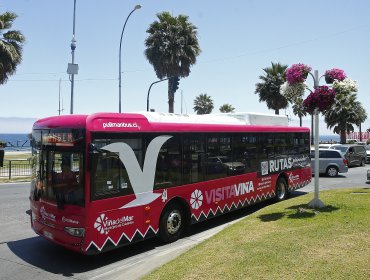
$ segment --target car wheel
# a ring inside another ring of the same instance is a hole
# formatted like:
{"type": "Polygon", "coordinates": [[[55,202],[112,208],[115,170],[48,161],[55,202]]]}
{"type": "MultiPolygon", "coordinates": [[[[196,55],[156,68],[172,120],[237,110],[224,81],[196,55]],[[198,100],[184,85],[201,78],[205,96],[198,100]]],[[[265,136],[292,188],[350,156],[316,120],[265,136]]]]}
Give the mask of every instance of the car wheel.
{"type": "Polygon", "coordinates": [[[364,160],[363,158],[361,161],[361,166],[365,166],[366,162],[365,158],[364,160]]]}
{"type": "Polygon", "coordinates": [[[182,208],[179,204],[175,203],[171,203],[166,206],[162,214],[160,219],[159,234],[161,240],[167,243],[173,242],[177,240],[181,235],[184,228],[185,221],[184,212],[182,208]]]}
{"type": "Polygon", "coordinates": [[[338,171],[337,167],[333,166],[329,166],[326,171],[327,176],[332,177],[336,177],[338,175],[338,171]]]}
{"type": "Polygon", "coordinates": [[[275,200],[278,202],[283,200],[286,199],[288,192],[288,185],[286,179],[282,177],[279,177],[276,184],[276,195],[275,200]]]}

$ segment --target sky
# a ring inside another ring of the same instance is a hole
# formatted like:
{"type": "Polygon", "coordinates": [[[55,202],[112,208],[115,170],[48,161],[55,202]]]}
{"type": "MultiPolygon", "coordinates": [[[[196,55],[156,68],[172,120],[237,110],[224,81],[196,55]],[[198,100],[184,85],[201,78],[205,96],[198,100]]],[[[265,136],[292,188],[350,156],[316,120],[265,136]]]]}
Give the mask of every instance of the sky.
{"type": "MultiPolygon", "coordinates": [[[[201,52],[189,76],[180,80],[179,90],[175,93],[175,113],[193,113],[194,100],[199,94],[206,93],[214,100],[214,113],[219,113],[219,107],[227,102],[240,112],[256,112],[273,114],[254,92],[263,68],[278,62],[289,66],[295,63],[308,64],[321,75],[327,70],[333,68],[342,68],[350,79],[357,80],[359,87],[358,98],[369,115],[362,129],[370,128],[370,83],[368,67],[370,63],[370,15],[370,0],[313,0],[309,1],[285,0],[230,0],[226,1],[196,0],[179,1],[173,0],[76,0],[75,37],[76,41],[75,62],[79,67],[79,73],[75,76],[73,114],[88,114],[98,112],[118,112],[119,80],[119,49],[120,37],[125,20],[137,3],[143,6],[129,17],[123,36],[122,47],[122,112],[145,111],[149,85],[158,80],[152,67],[144,56],[146,31],[159,12],[168,11],[175,16],[182,14],[189,16],[189,21],[197,27],[201,52]]],[[[16,72],[4,85],[0,85],[0,133],[15,132],[30,132],[29,120],[58,115],[59,99],[61,103],[62,114],[70,114],[71,86],[66,66],[72,61],[70,45],[72,37],[73,17],[73,0],[2,0],[0,4],[0,12],[11,11],[18,15],[12,29],[20,30],[27,39],[23,49],[23,60],[16,72]],[[14,122],[6,122],[10,118],[25,118],[28,122],[26,126],[14,127],[14,122]]],[[[168,112],[167,82],[154,84],[150,92],[150,107],[159,112],[168,112]]],[[[298,119],[291,108],[279,111],[289,116],[292,125],[299,125],[298,119]]],[[[333,134],[326,126],[321,115],[320,122],[320,134],[333,134]]],[[[313,81],[309,75],[307,82],[312,89],[313,81]]],[[[304,121],[304,125],[311,126],[308,116],[304,121]]],[[[319,84],[326,84],[323,77],[319,84]]]]}

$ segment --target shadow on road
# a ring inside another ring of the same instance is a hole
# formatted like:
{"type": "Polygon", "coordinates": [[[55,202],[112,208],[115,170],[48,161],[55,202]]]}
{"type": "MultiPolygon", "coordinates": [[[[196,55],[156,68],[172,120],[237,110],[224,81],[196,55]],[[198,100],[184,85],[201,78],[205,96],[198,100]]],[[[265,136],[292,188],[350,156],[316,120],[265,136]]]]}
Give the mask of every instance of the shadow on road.
{"type": "MultiPolygon", "coordinates": [[[[8,242],[7,245],[12,252],[21,259],[30,265],[51,273],[68,277],[71,277],[77,274],[84,273],[133,257],[165,245],[156,238],[151,239],[128,245],[99,255],[91,256],[87,256],[67,250],[60,246],[52,243],[41,237],[33,237],[21,240],[8,242]]],[[[223,215],[191,226],[186,236],[187,237],[228,223],[251,214],[272,203],[270,202],[263,202],[258,204],[223,215]]],[[[307,193],[300,191],[293,191],[289,197],[293,198],[307,193]]]]}

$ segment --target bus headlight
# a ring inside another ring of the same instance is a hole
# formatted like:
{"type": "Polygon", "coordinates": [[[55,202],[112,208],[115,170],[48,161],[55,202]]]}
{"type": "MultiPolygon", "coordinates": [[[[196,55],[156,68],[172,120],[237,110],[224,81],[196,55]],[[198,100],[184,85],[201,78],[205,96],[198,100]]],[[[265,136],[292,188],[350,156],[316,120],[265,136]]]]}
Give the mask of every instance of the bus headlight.
{"type": "Polygon", "coordinates": [[[64,230],[65,231],[69,234],[76,237],[83,237],[85,233],[85,229],[83,228],[77,228],[69,227],[65,227],[64,230]]]}

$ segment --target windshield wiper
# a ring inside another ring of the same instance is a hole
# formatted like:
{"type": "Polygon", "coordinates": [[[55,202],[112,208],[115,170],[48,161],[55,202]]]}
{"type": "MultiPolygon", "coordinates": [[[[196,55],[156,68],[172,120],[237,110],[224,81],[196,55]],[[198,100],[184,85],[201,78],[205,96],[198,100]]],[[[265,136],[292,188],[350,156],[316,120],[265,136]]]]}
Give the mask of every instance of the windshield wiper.
{"type": "Polygon", "coordinates": [[[61,194],[60,190],[56,190],[55,186],[54,188],[54,191],[57,204],[57,208],[60,209],[64,209],[65,200],[63,195],[61,194]]]}

